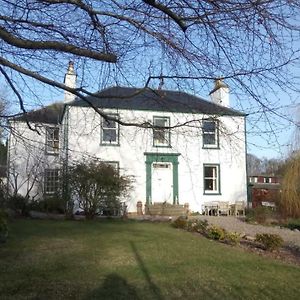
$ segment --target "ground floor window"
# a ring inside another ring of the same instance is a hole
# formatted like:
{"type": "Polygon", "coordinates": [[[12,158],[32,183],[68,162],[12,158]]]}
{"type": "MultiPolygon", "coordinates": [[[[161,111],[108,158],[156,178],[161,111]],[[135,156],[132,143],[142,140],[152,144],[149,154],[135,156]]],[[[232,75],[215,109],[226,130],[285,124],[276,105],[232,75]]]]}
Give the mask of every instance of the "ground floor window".
{"type": "Polygon", "coordinates": [[[105,164],[111,167],[112,167],[112,169],[117,173],[115,174],[120,175],[120,171],[119,162],[117,161],[104,161],[105,164]]]}
{"type": "Polygon", "coordinates": [[[220,192],[220,169],[219,165],[215,164],[205,164],[204,167],[204,194],[219,194],[220,192]]]}
{"type": "Polygon", "coordinates": [[[57,192],[60,186],[60,170],[58,169],[45,169],[44,182],[44,193],[49,195],[53,194],[57,192]]]}

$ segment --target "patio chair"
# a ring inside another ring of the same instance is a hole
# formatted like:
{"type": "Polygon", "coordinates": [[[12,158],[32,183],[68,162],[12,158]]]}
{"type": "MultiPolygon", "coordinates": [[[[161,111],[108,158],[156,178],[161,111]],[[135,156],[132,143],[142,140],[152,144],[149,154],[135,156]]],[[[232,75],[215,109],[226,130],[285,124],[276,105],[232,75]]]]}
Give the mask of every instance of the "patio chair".
{"type": "Polygon", "coordinates": [[[219,201],[212,201],[214,202],[210,202],[204,203],[204,207],[205,215],[219,215],[218,213],[219,201]]]}
{"type": "Polygon", "coordinates": [[[230,215],[230,209],[229,202],[219,202],[218,209],[218,214],[221,215],[226,215],[226,216],[230,215]]]}
{"type": "Polygon", "coordinates": [[[243,201],[236,201],[234,205],[233,203],[231,206],[231,214],[235,216],[239,216],[241,215],[245,216],[245,202],[243,201]]]}

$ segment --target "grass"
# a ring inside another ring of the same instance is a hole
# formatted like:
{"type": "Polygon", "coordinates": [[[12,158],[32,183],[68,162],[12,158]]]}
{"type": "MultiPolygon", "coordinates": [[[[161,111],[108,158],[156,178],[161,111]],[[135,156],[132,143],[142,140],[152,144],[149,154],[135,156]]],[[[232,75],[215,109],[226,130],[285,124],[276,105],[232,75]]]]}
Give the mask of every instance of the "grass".
{"type": "Polygon", "coordinates": [[[8,242],[0,245],[0,299],[155,299],[299,299],[300,281],[300,268],[295,266],[260,257],[242,250],[218,243],[187,232],[171,228],[169,224],[151,223],[125,222],[113,220],[103,221],[64,221],[18,220],[9,224],[10,234],[8,242]]]}

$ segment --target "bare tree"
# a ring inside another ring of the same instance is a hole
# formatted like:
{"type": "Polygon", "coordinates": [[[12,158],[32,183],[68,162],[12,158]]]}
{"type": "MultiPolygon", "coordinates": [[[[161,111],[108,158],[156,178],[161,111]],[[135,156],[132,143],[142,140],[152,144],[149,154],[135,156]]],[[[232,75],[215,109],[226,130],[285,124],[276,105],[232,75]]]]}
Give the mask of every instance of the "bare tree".
{"type": "Polygon", "coordinates": [[[290,91],[298,89],[293,72],[288,66],[294,66],[299,58],[299,20],[300,4],[298,0],[228,0],[160,1],[152,0],[136,1],[54,0],[20,0],[16,1],[0,0],[0,71],[14,93],[24,114],[30,107],[26,99],[38,99],[37,104],[43,104],[33,82],[37,81],[55,88],[69,91],[82,99],[98,88],[111,84],[153,86],[156,79],[168,79],[169,86],[187,87],[191,90],[208,89],[211,80],[220,77],[225,78],[240,102],[238,107],[251,114],[253,121],[252,131],[259,131],[256,121],[264,119],[266,135],[275,133],[279,118],[293,122],[288,115],[282,113],[281,104],[275,100],[271,103],[268,97],[270,92],[276,94],[278,90],[290,91]],[[72,89],[62,84],[61,71],[70,59],[75,60],[81,85],[76,89],[72,89]]]}
{"type": "Polygon", "coordinates": [[[247,156],[247,166],[248,176],[253,176],[258,175],[263,173],[262,166],[262,162],[259,158],[252,154],[248,153],[247,156]]]}

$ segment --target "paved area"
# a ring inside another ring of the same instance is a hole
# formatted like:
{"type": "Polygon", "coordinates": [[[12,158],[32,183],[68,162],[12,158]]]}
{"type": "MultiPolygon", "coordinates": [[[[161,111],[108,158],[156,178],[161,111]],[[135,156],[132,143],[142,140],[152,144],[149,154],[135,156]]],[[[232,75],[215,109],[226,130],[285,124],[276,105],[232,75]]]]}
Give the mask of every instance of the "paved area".
{"type": "Polygon", "coordinates": [[[283,228],[278,227],[280,226],[271,226],[255,225],[249,224],[235,217],[229,216],[218,216],[220,217],[212,216],[198,216],[194,218],[198,218],[202,220],[207,219],[209,223],[222,227],[228,231],[241,233],[241,234],[250,236],[254,237],[258,233],[262,233],[279,234],[287,244],[294,245],[300,248],[300,231],[296,232],[289,229],[283,228]]]}

